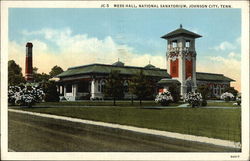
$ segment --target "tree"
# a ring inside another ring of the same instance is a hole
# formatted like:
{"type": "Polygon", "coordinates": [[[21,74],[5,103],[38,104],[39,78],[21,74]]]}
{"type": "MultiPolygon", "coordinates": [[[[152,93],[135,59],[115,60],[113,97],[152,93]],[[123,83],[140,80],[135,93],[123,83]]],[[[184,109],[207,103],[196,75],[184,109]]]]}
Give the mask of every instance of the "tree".
{"type": "Polygon", "coordinates": [[[207,104],[207,100],[209,95],[211,95],[211,91],[208,85],[201,85],[200,87],[199,85],[197,90],[200,94],[201,92],[202,100],[201,105],[204,106],[208,105],[207,104]]]}
{"type": "Polygon", "coordinates": [[[180,86],[175,83],[174,83],[169,86],[169,90],[173,98],[173,102],[176,103],[180,100],[180,86]]]}
{"type": "Polygon", "coordinates": [[[147,76],[145,80],[146,86],[146,94],[144,98],[146,99],[153,100],[155,99],[157,91],[156,88],[157,90],[157,83],[159,80],[152,78],[148,77],[147,76]]]}
{"type": "Polygon", "coordinates": [[[51,77],[47,74],[42,72],[43,73],[38,73],[37,70],[38,72],[38,68],[37,67],[33,67],[33,74],[34,82],[47,82],[50,78],[51,77]]]}
{"type": "Polygon", "coordinates": [[[114,70],[113,69],[109,75],[106,83],[104,87],[104,95],[108,97],[112,97],[113,99],[113,104],[115,107],[116,103],[116,99],[119,99],[124,97],[124,86],[123,81],[120,76],[120,71],[114,70]]]}
{"type": "Polygon", "coordinates": [[[60,67],[56,65],[56,66],[53,67],[49,73],[50,77],[52,78],[57,75],[58,75],[63,72],[63,69],[60,67]]]}
{"type": "Polygon", "coordinates": [[[43,82],[42,85],[42,87],[44,91],[45,95],[44,100],[47,102],[58,102],[59,100],[59,94],[57,90],[56,83],[55,81],[46,81],[48,82],[43,82]]]}
{"type": "Polygon", "coordinates": [[[25,81],[25,80],[22,73],[22,68],[17,64],[16,64],[14,60],[9,60],[8,63],[8,85],[14,86],[15,85],[19,85],[20,83],[24,83],[25,81]]]}
{"type": "Polygon", "coordinates": [[[201,85],[200,87],[199,85],[197,90],[200,94],[201,93],[203,99],[207,100],[208,97],[211,93],[211,91],[208,85],[201,85]]]}
{"type": "Polygon", "coordinates": [[[130,85],[130,89],[131,93],[135,94],[138,98],[140,101],[140,107],[142,103],[142,99],[143,99],[150,96],[151,95],[156,91],[152,90],[156,88],[153,88],[153,82],[148,79],[144,74],[142,70],[138,73],[138,74],[133,77],[132,77],[130,85]]]}

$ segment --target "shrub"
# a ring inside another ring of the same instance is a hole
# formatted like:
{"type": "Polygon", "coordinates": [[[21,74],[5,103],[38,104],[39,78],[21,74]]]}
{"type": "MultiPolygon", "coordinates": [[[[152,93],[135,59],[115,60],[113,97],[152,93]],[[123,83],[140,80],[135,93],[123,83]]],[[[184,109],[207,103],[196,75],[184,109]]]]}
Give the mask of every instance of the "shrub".
{"type": "Polygon", "coordinates": [[[239,106],[241,105],[241,96],[237,96],[239,97],[236,97],[236,101],[239,106]]]}
{"type": "Polygon", "coordinates": [[[228,101],[233,100],[234,96],[232,93],[226,92],[222,94],[220,98],[223,100],[225,100],[226,102],[230,102],[228,101]]]}
{"type": "Polygon", "coordinates": [[[162,106],[166,106],[173,101],[173,97],[172,97],[170,92],[168,91],[166,92],[160,93],[156,96],[155,101],[156,103],[160,103],[162,106]]]}
{"type": "Polygon", "coordinates": [[[8,93],[8,103],[10,103],[12,105],[18,105],[31,107],[34,104],[43,100],[44,94],[43,90],[38,86],[26,85],[22,86],[9,86],[8,93]]]}
{"type": "Polygon", "coordinates": [[[48,82],[43,82],[42,86],[44,90],[45,96],[44,100],[47,102],[59,102],[60,98],[59,99],[59,94],[57,90],[56,83],[53,81],[46,81],[48,82]]]}
{"type": "Polygon", "coordinates": [[[169,86],[169,93],[170,91],[173,98],[173,102],[175,103],[179,102],[181,96],[180,95],[180,86],[176,84],[171,84],[171,86],[169,86]]]}
{"type": "Polygon", "coordinates": [[[201,106],[207,106],[207,101],[204,99],[202,99],[201,106]]]}
{"type": "Polygon", "coordinates": [[[185,96],[184,101],[189,103],[192,107],[199,106],[200,106],[202,99],[202,97],[200,93],[198,92],[188,92],[190,93],[186,93],[185,96]]]}

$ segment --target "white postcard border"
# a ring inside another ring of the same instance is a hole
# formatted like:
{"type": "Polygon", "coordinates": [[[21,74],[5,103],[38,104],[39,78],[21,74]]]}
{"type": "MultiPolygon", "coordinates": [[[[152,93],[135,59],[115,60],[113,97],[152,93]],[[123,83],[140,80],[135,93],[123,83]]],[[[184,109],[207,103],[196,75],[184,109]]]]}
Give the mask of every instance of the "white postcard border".
{"type": "Polygon", "coordinates": [[[1,74],[1,156],[3,160],[76,160],[209,160],[246,160],[249,156],[249,80],[249,7],[249,2],[245,1],[172,1],[101,1],[1,1],[1,74]],[[8,152],[7,127],[8,118],[7,113],[7,77],[8,45],[8,8],[12,7],[29,8],[100,8],[102,4],[109,4],[111,7],[113,3],[124,4],[134,4],[138,3],[149,4],[160,4],[164,3],[171,4],[218,4],[216,5],[225,4],[229,4],[234,8],[241,8],[242,12],[242,52],[241,80],[242,98],[242,107],[248,107],[248,108],[242,108],[242,152],[232,153],[172,153],[154,153],[122,152],[102,152],[104,153],[86,152],[78,153],[74,152],[70,153],[66,152],[55,153],[51,152],[47,153],[43,152],[8,152]],[[237,155],[240,156],[236,158],[232,157],[237,155]]]}

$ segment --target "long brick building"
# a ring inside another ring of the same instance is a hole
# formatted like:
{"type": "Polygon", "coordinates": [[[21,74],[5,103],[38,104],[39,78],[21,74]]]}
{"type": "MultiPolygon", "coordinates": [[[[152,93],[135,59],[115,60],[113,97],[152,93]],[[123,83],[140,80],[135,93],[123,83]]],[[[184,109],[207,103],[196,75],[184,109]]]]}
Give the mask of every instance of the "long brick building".
{"type": "MultiPolygon", "coordinates": [[[[160,69],[150,64],[144,67],[127,66],[123,63],[119,61],[113,64],[92,64],[69,68],[64,72],[56,76],[59,78],[58,87],[60,94],[70,101],[85,99],[103,99],[104,97],[103,90],[107,77],[112,70],[119,70],[124,82],[124,86],[127,88],[130,78],[142,70],[146,76],[158,81],[158,87],[155,92],[160,91],[168,90],[168,87],[173,83],[179,84],[181,89],[180,94],[183,95],[188,92],[196,90],[199,85],[208,85],[211,91],[211,96],[215,97],[220,96],[225,88],[230,86],[230,82],[235,81],[232,79],[227,77],[222,74],[196,72],[196,57],[197,55],[195,47],[195,39],[199,38],[202,36],[185,29],[181,27],[161,37],[162,38],[167,40],[167,51],[166,53],[167,69],[160,69]]],[[[130,98],[131,95],[127,89],[125,92],[125,98],[130,98]]]]}

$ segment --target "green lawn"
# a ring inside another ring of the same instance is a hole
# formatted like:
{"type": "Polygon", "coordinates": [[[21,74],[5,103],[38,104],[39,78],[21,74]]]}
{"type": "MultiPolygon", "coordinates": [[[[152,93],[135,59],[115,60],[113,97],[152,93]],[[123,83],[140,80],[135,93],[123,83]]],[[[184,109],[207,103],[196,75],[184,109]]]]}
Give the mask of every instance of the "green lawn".
{"type": "MultiPolygon", "coordinates": [[[[36,104],[35,106],[113,106],[113,101],[111,100],[107,101],[74,101],[56,102],[44,102],[36,104]]],[[[209,100],[207,106],[212,106],[229,107],[241,107],[232,104],[235,103],[235,101],[233,102],[211,102],[209,100]]],[[[136,107],[139,106],[139,101],[137,100],[133,102],[133,106],[132,103],[132,102],[128,100],[123,100],[125,101],[116,101],[116,105],[119,106],[132,106],[136,107]]],[[[156,101],[142,101],[142,106],[159,106],[161,105],[154,102],[156,101]]],[[[179,103],[172,103],[168,106],[178,106],[185,103],[181,102],[177,102],[179,103]]]]}
{"type": "Polygon", "coordinates": [[[182,108],[160,109],[141,109],[143,108],[129,106],[125,107],[77,107],[71,106],[73,107],[42,108],[24,108],[23,110],[46,113],[85,119],[107,122],[129,125],[148,128],[175,132],[210,137],[224,139],[226,140],[239,141],[241,140],[241,109],[217,109],[195,108],[182,108]]]}
{"type": "MultiPolygon", "coordinates": [[[[35,106],[113,106],[113,101],[111,100],[107,101],[74,101],[56,102],[44,102],[36,104],[35,106]]],[[[132,102],[128,100],[123,100],[125,101],[116,101],[116,105],[119,106],[132,106],[136,107],[140,105],[139,101],[137,100],[133,101],[133,105],[132,102]]],[[[142,101],[142,106],[158,106],[161,105],[154,102],[156,101],[151,101],[152,100],[148,101],[142,101]]],[[[172,103],[169,105],[173,106],[177,106],[183,103],[179,102],[177,103],[172,103]]]]}
{"type": "Polygon", "coordinates": [[[208,104],[206,105],[211,106],[217,106],[230,107],[241,107],[238,105],[233,105],[233,103],[237,102],[235,101],[231,102],[208,102],[208,104]]]}

